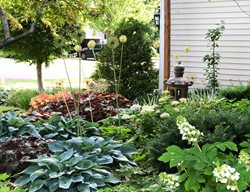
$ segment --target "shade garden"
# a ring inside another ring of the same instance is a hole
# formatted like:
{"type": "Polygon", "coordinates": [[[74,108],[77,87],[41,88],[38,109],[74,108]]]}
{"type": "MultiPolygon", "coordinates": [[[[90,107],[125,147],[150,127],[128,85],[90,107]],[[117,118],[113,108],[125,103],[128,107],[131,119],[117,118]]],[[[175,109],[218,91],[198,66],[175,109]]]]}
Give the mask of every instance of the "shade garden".
{"type": "MultiPolygon", "coordinates": [[[[216,97],[197,97],[193,95],[186,99],[175,102],[166,90],[156,101],[145,103],[134,103],[119,95],[119,109],[115,103],[116,94],[91,92],[91,94],[81,93],[80,119],[77,115],[77,110],[74,105],[76,95],[69,92],[43,93],[32,98],[29,111],[11,110],[1,112],[0,117],[0,191],[29,191],[34,192],[47,191],[51,192],[58,191],[95,191],[104,192],[108,191],[121,192],[133,191],[137,192],[148,191],[152,192],[175,191],[249,191],[250,175],[250,161],[249,157],[250,147],[250,103],[249,99],[229,100],[221,95],[216,97]],[[91,119],[88,98],[91,103],[93,119],[91,119]]],[[[1,95],[6,99],[11,92],[1,95]]]]}

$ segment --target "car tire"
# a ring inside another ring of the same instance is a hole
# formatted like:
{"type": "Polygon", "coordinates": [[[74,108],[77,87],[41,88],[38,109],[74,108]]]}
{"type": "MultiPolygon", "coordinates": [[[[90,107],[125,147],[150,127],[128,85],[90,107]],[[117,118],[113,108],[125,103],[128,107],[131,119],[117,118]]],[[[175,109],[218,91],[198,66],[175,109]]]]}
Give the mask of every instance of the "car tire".
{"type": "Polygon", "coordinates": [[[85,53],[81,53],[81,56],[82,60],[86,60],[87,58],[86,54],[85,53]]]}

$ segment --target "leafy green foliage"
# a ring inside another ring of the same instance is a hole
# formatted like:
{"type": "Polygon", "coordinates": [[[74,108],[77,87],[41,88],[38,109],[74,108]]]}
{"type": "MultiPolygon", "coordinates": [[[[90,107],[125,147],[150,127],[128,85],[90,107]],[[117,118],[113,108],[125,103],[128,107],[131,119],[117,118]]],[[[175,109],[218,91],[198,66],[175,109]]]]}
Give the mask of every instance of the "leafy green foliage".
{"type": "Polygon", "coordinates": [[[18,137],[6,139],[0,143],[0,154],[1,152],[0,161],[0,173],[6,172],[11,175],[20,172],[26,168],[31,164],[27,162],[27,160],[36,158],[40,155],[48,154],[48,152],[47,143],[51,140],[39,139],[32,136],[16,136],[18,137]]]}
{"type": "Polygon", "coordinates": [[[142,131],[142,133],[146,138],[145,148],[150,151],[149,159],[154,166],[162,169],[166,168],[156,160],[164,151],[166,146],[175,145],[186,148],[188,146],[186,141],[182,141],[181,136],[177,128],[176,121],[177,116],[180,115],[186,117],[191,125],[195,126],[199,130],[205,134],[201,144],[212,143],[219,141],[232,141],[238,144],[244,140],[243,136],[250,132],[249,126],[250,122],[250,108],[249,110],[250,100],[243,100],[238,102],[232,103],[225,100],[215,99],[211,99],[207,100],[202,100],[193,102],[191,101],[187,103],[179,103],[177,106],[167,102],[161,105],[155,109],[155,112],[141,116],[139,126],[142,131]],[[162,118],[160,117],[162,113],[168,113],[170,117],[162,118]]]}
{"type": "Polygon", "coordinates": [[[42,120],[37,123],[36,122],[36,126],[39,126],[39,132],[42,136],[43,138],[48,139],[64,140],[74,138],[72,137],[77,137],[77,128],[79,122],[82,132],[81,135],[90,136],[96,135],[96,136],[100,134],[99,128],[98,130],[99,124],[97,123],[92,123],[87,121],[81,120],[80,119],[80,123],[77,119],[67,119],[63,117],[54,116],[47,120],[42,120]]]}
{"type": "Polygon", "coordinates": [[[15,188],[11,185],[11,182],[7,179],[9,179],[9,175],[5,173],[1,174],[0,175],[0,191],[3,192],[25,192],[28,190],[15,188]]]}
{"type": "Polygon", "coordinates": [[[130,147],[126,146],[110,138],[104,139],[100,137],[79,137],[64,141],[57,141],[49,143],[49,150],[54,153],[54,155],[48,156],[43,156],[28,161],[34,163],[34,166],[29,167],[20,173],[23,175],[15,182],[15,186],[20,186],[29,185],[29,191],[45,191],[43,190],[52,191],[72,191],[76,192],[89,191],[96,191],[98,188],[103,187],[108,184],[114,184],[120,181],[112,176],[112,169],[119,167],[119,163],[124,166],[134,164],[128,157],[133,154],[135,150],[130,147]]]}
{"type": "Polygon", "coordinates": [[[8,98],[9,92],[10,91],[5,90],[0,88],[0,106],[2,106],[6,104],[6,99],[8,98]]]}
{"type": "Polygon", "coordinates": [[[214,91],[212,92],[217,92],[219,86],[218,77],[218,67],[217,67],[220,61],[220,54],[216,52],[216,50],[215,49],[219,47],[218,43],[217,43],[220,38],[222,35],[225,29],[224,23],[223,21],[219,24],[216,25],[218,26],[214,29],[209,29],[207,35],[206,33],[206,38],[209,42],[211,47],[210,50],[213,52],[210,54],[206,54],[203,58],[203,62],[207,62],[206,77],[206,78],[208,81],[208,88],[210,88],[214,91]]]}
{"type": "Polygon", "coordinates": [[[213,173],[214,168],[218,165],[229,164],[235,167],[236,171],[240,173],[240,178],[237,183],[238,188],[242,191],[246,190],[250,182],[250,175],[244,166],[240,165],[237,160],[237,156],[231,154],[238,152],[237,145],[232,142],[226,141],[228,142],[218,142],[211,144],[206,144],[200,149],[198,145],[191,148],[186,149],[182,149],[179,147],[174,145],[167,147],[167,152],[162,155],[159,160],[169,164],[170,168],[176,167],[180,176],[180,182],[181,184],[180,191],[196,191],[194,192],[203,191],[218,191],[224,192],[228,191],[226,188],[226,184],[215,183],[215,177],[213,173]],[[229,153],[230,150],[233,153],[229,153]]]}
{"type": "Polygon", "coordinates": [[[219,93],[219,97],[223,97],[228,99],[231,100],[238,101],[242,99],[250,99],[250,83],[247,84],[249,85],[242,86],[244,85],[240,86],[234,86],[221,89],[219,93]]]}
{"type": "Polygon", "coordinates": [[[7,137],[11,138],[20,135],[33,135],[33,136],[38,138],[40,137],[39,132],[37,127],[29,122],[29,121],[33,119],[33,117],[28,117],[24,119],[21,118],[17,116],[15,112],[14,112],[8,111],[10,112],[4,113],[6,114],[0,113],[0,141],[7,137]]]}
{"type": "Polygon", "coordinates": [[[6,104],[10,106],[14,106],[19,108],[22,109],[26,110],[30,109],[31,105],[30,104],[31,97],[32,98],[38,95],[38,91],[33,89],[22,89],[20,90],[14,90],[10,91],[9,95],[6,101],[6,104]]]}
{"type": "MultiPolygon", "coordinates": [[[[124,20],[119,26],[115,32],[117,36],[123,35],[127,35],[127,41],[123,47],[122,66],[119,93],[132,100],[151,92],[157,87],[158,81],[158,71],[154,68],[153,63],[151,60],[152,52],[151,47],[154,40],[153,32],[151,28],[147,25],[138,21],[131,19],[127,20],[124,20]]],[[[110,85],[108,90],[114,93],[115,88],[112,59],[112,51],[107,45],[100,55],[97,69],[101,71],[101,76],[108,81],[110,85]]],[[[115,49],[114,60],[116,74],[119,74],[120,65],[121,57],[121,52],[122,46],[120,46],[115,49]]],[[[97,70],[93,78],[97,79],[99,78],[97,70]]]]}

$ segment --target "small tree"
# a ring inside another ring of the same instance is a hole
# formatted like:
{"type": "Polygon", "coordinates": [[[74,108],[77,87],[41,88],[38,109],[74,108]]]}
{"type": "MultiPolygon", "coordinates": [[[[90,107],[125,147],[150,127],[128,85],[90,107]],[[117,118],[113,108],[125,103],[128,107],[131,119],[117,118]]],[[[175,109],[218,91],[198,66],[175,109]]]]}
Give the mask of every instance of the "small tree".
{"type": "MultiPolygon", "coordinates": [[[[154,68],[154,64],[151,59],[152,55],[152,51],[151,47],[155,39],[153,29],[148,25],[133,19],[123,20],[123,21],[115,32],[115,36],[126,35],[127,37],[127,41],[124,45],[123,49],[121,75],[119,89],[119,93],[125,96],[130,99],[135,99],[153,91],[153,89],[157,88],[158,82],[158,70],[154,68]]],[[[115,91],[114,77],[113,72],[114,67],[117,75],[119,72],[121,61],[121,45],[115,49],[114,61],[115,59],[115,67],[113,66],[112,61],[112,51],[107,45],[100,55],[98,59],[97,69],[101,71],[102,78],[106,79],[110,84],[108,91],[115,91]]],[[[98,79],[98,71],[95,72],[94,78],[98,79]]]]}
{"type": "MultiPolygon", "coordinates": [[[[50,28],[45,26],[44,24],[40,22],[37,25],[33,33],[25,38],[18,41],[14,44],[10,45],[3,49],[3,52],[9,55],[17,61],[26,62],[36,65],[37,77],[38,87],[39,91],[43,91],[44,87],[43,85],[42,66],[44,63],[47,68],[51,61],[56,58],[60,56],[64,50],[70,50],[70,44],[74,44],[74,39],[77,35],[77,31],[79,28],[79,26],[69,26],[65,25],[65,26],[61,28],[61,31],[59,31],[59,35],[54,33],[50,28]],[[73,27],[76,29],[72,30],[72,28],[73,27]],[[70,39],[72,42],[70,43],[70,39]]],[[[28,26],[28,23],[23,27],[28,26]]]]}
{"type": "Polygon", "coordinates": [[[211,54],[206,54],[203,58],[203,62],[207,62],[207,69],[205,69],[206,73],[206,78],[208,81],[207,87],[211,89],[214,93],[215,92],[217,91],[219,86],[218,77],[218,65],[220,61],[220,55],[216,50],[219,46],[217,42],[219,42],[218,41],[222,35],[225,29],[224,23],[223,21],[219,24],[217,24],[217,27],[213,29],[209,29],[207,35],[206,33],[206,38],[209,42],[211,52],[212,50],[211,54]]]}

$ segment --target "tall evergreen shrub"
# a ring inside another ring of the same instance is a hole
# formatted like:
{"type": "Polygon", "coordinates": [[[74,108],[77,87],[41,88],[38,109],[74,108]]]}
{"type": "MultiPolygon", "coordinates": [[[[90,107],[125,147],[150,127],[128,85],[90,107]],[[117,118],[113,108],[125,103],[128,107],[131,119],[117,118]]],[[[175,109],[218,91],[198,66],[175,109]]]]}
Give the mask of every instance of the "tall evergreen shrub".
{"type": "MultiPolygon", "coordinates": [[[[155,32],[150,25],[143,23],[133,19],[123,21],[115,32],[115,36],[126,35],[127,37],[127,41],[128,42],[124,43],[122,59],[122,67],[119,93],[132,100],[151,92],[157,88],[158,80],[158,70],[154,68],[154,64],[151,59],[152,57],[152,51],[151,47],[154,41],[155,32]]],[[[107,45],[99,56],[98,61],[98,68],[100,69],[102,78],[106,79],[110,84],[108,91],[115,92],[114,84],[114,80],[112,58],[112,51],[107,45]]],[[[115,68],[116,74],[119,74],[119,70],[121,61],[121,45],[115,49],[115,68]]],[[[97,70],[94,76],[95,79],[99,78],[97,70]]]]}

